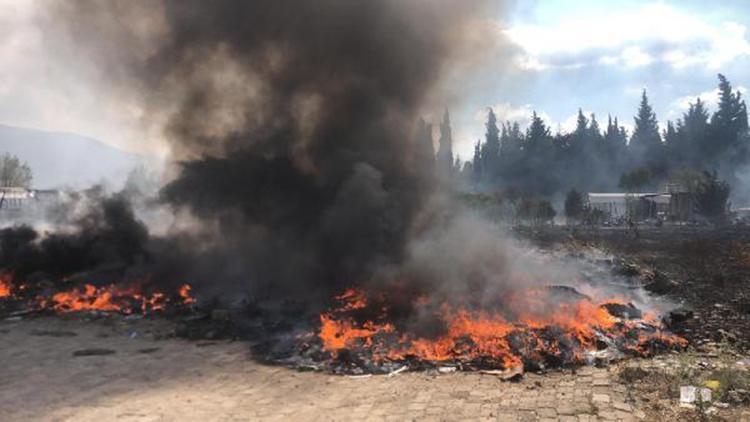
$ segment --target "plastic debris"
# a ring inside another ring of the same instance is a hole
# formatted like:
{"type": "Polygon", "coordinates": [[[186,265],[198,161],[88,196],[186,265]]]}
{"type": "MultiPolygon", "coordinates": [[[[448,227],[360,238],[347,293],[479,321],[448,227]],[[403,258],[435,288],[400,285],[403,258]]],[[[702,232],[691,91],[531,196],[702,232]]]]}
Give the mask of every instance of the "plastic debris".
{"type": "Polygon", "coordinates": [[[710,388],[700,388],[693,386],[680,386],[680,406],[685,407],[692,407],[697,400],[699,400],[704,403],[710,402],[712,394],[710,388]]]}
{"type": "Polygon", "coordinates": [[[408,368],[405,364],[404,366],[389,373],[388,372],[388,377],[391,377],[396,375],[407,370],[408,368]]]}
{"type": "Polygon", "coordinates": [[[708,380],[704,382],[704,387],[706,387],[710,389],[715,391],[715,390],[719,389],[721,385],[720,381],[716,380],[708,380]]]}

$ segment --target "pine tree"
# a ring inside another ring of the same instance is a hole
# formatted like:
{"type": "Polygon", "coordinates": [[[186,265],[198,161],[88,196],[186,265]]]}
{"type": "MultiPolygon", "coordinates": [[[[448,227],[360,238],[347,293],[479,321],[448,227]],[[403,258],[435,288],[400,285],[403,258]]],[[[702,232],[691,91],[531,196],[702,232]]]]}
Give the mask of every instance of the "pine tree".
{"type": "Polygon", "coordinates": [[[588,127],[588,121],[584,115],[581,108],[579,108],[578,112],[576,128],[574,132],[575,137],[579,139],[583,139],[587,133],[588,127]]]}
{"type": "Polygon", "coordinates": [[[549,129],[541,118],[537,114],[535,110],[532,115],[532,120],[526,134],[525,145],[529,152],[530,153],[538,152],[546,146],[551,140],[550,130],[549,129]]]}
{"type": "Polygon", "coordinates": [[[444,113],[443,119],[440,125],[440,132],[439,147],[437,155],[437,160],[438,174],[444,177],[449,177],[452,173],[454,161],[452,146],[452,133],[449,114],[447,108],[444,113]]]}
{"type": "Polygon", "coordinates": [[[748,129],[748,123],[746,105],[739,92],[733,92],[731,84],[724,75],[719,74],[719,98],[718,109],[712,117],[711,122],[715,144],[714,145],[715,156],[720,155],[731,148],[737,148],[740,140],[744,138],[740,135],[747,133],[748,129]]]}
{"type": "Polygon", "coordinates": [[[642,154],[654,154],[658,148],[662,146],[657,120],[652,108],[648,101],[645,88],[642,93],[642,97],[637,115],[635,118],[635,128],[632,136],[630,145],[636,150],[635,152],[642,154]]]}
{"type": "Polygon", "coordinates": [[[500,137],[500,132],[497,126],[496,116],[490,107],[488,114],[488,120],[486,124],[486,139],[481,151],[482,167],[484,171],[483,177],[491,184],[495,183],[496,176],[498,173],[498,164],[500,153],[501,142],[500,137]]]}
{"type": "Polygon", "coordinates": [[[694,193],[696,212],[716,222],[718,222],[725,218],[729,205],[728,201],[731,190],[729,184],[725,181],[719,179],[716,171],[710,172],[704,170],[703,176],[699,181],[696,189],[694,193]]]}
{"type": "Polygon", "coordinates": [[[627,133],[624,127],[619,126],[617,117],[612,121],[611,115],[608,119],[607,129],[604,136],[605,141],[610,145],[614,145],[624,148],[627,144],[627,133]]]}
{"type": "Polygon", "coordinates": [[[472,173],[471,177],[473,186],[475,190],[478,189],[482,179],[481,147],[481,143],[478,139],[474,148],[474,153],[472,163],[472,173]]]}
{"type": "Polygon", "coordinates": [[[667,147],[671,149],[679,143],[677,131],[673,122],[668,120],[667,124],[667,128],[664,130],[663,135],[664,142],[667,147]]]}
{"type": "Polygon", "coordinates": [[[691,167],[704,167],[702,165],[711,154],[715,147],[710,136],[709,114],[700,98],[697,98],[695,103],[690,103],[688,110],[677,124],[677,135],[675,148],[672,149],[677,158],[681,161],[681,164],[691,167]]]}
{"type": "Polygon", "coordinates": [[[571,189],[567,194],[564,204],[564,209],[565,215],[568,220],[568,224],[574,221],[580,220],[583,216],[585,209],[584,199],[584,195],[575,189],[571,189]]]}
{"type": "Polygon", "coordinates": [[[602,138],[601,130],[597,121],[594,113],[592,113],[590,118],[590,122],[588,130],[587,135],[589,139],[595,142],[600,141],[602,138]]]}
{"type": "Polygon", "coordinates": [[[424,119],[420,119],[417,125],[415,140],[416,144],[417,160],[418,164],[430,175],[434,174],[435,162],[435,154],[432,135],[432,125],[427,123],[424,119]]]}
{"type": "Polygon", "coordinates": [[[523,137],[518,122],[506,122],[503,126],[500,148],[500,156],[504,158],[514,159],[522,149],[523,137]]]}

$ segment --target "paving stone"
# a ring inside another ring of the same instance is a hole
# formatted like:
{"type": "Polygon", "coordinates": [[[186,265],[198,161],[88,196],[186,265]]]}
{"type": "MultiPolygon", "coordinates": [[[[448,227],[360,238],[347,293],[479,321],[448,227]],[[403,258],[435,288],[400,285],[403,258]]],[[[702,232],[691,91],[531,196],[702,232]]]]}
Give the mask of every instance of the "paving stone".
{"type": "Polygon", "coordinates": [[[558,384],[558,387],[573,387],[576,385],[576,381],[574,380],[570,381],[563,381],[558,384]]]}
{"type": "Polygon", "coordinates": [[[633,407],[628,404],[621,401],[613,401],[612,406],[614,409],[623,411],[628,412],[632,412],[632,408],[633,407]]]}
{"type": "Polygon", "coordinates": [[[518,403],[517,408],[521,410],[536,410],[538,406],[535,399],[530,399],[528,400],[520,400],[518,403]]]}
{"type": "Polygon", "coordinates": [[[497,421],[513,421],[517,420],[517,414],[514,412],[501,412],[496,415],[497,417],[497,421]]]}
{"type": "MultiPolygon", "coordinates": [[[[516,420],[520,422],[536,422],[538,418],[537,418],[535,413],[531,411],[525,411],[521,410],[523,411],[518,411],[516,414],[516,420]]],[[[503,419],[498,419],[501,420],[503,419]]],[[[509,419],[512,420],[514,419],[509,419]]]]}
{"type": "Polygon", "coordinates": [[[558,415],[575,415],[577,412],[575,407],[569,403],[565,403],[557,406],[556,409],[558,415]]]}
{"type": "Polygon", "coordinates": [[[596,414],[600,419],[607,420],[617,420],[619,416],[613,411],[600,411],[596,414]]]}
{"type": "Polygon", "coordinates": [[[557,412],[555,409],[551,408],[540,408],[536,410],[536,412],[539,417],[550,418],[556,418],[557,416],[557,412]]]}
{"type": "Polygon", "coordinates": [[[617,410],[615,413],[619,419],[630,422],[631,421],[635,421],[636,418],[635,418],[631,412],[626,412],[617,410]]]}
{"type": "Polygon", "coordinates": [[[422,410],[426,409],[427,405],[428,404],[422,403],[413,403],[407,406],[407,410],[413,411],[416,410],[422,410]]]}
{"type": "Polygon", "coordinates": [[[610,401],[610,396],[606,394],[596,394],[596,393],[592,395],[592,401],[595,403],[609,403],[610,401]]]}

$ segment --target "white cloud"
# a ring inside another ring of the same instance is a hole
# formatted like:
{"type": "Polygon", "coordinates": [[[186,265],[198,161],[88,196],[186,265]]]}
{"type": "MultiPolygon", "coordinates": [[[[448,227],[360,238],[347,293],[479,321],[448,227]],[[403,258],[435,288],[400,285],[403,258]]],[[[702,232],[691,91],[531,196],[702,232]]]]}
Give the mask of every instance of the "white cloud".
{"type": "Polygon", "coordinates": [[[597,16],[563,19],[555,24],[523,24],[514,26],[505,31],[508,37],[526,52],[519,60],[523,68],[538,70],[563,67],[573,63],[580,64],[583,58],[590,64],[635,67],[664,62],[677,69],[692,66],[705,66],[715,69],[740,57],[750,55],[750,43],[747,38],[747,26],[736,22],[709,22],[702,17],[662,3],[656,3],[633,8],[616,10],[597,16]]]}
{"type": "Polygon", "coordinates": [[[654,59],[651,55],[642,51],[639,47],[633,46],[627,48],[623,50],[620,56],[620,61],[629,67],[638,67],[647,65],[652,63],[654,59]]]}
{"type": "MultiPolygon", "coordinates": [[[[491,107],[495,113],[499,122],[517,122],[523,131],[529,126],[534,110],[530,104],[520,105],[513,105],[507,102],[499,103],[491,107]]],[[[577,123],[578,111],[562,120],[555,120],[547,113],[536,109],[537,115],[546,123],[553,135],[559,131],[563,133],[569,133],[575,130],[577,123]]],[[[477,110],[474,114],[474,121],[483,128],[487,120],[487,108],[477,110]]],[[[597,115],[596,117],[600,127],[603,131],[606,127],[606,115],[603,121],[601,116],[597,115]]],[[[590,119],[592,112],[591,110],[582,110],[587,119],[590,119]]]]}
{"type": "MultiPolygon", "coordinates": [[[[674,119],[682,117],[683,113],[688,110],[691,103],[695,103],[697,98],[699,97],[709,111],[715,111],[718,106],[719,94],[719,88],[680,97],[671,102],[670,109],[667,114],[668,119],[674,119]]],[[[748,89],[744,86],[738,86],[733,88],[746,96],[748,89]]]]}
{"type": "MultiPolygon", "coordinates": [[[[505,101],[491,106],[497,118],[498,122],[518,122],[520,126],[524,130],[530,123],[534,110],[530,104],[518,105],[514,105],[505,101]]],[[[482,127],[486,124],[488,111],[486,107],[478,110],[474,114],[474,119],[477,123],[481,123],[482,127]]],[[[546,113],[542,111],[536,110],[538,116],[554,131],[557,127],[557,123],[546,113]]]]}

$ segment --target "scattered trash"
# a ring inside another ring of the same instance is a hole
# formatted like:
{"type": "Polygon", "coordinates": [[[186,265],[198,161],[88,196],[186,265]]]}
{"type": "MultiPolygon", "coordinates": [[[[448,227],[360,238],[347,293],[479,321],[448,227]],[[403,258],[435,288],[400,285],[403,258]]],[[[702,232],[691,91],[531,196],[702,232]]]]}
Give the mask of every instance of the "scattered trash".
{"type": "Polygon", "coordinates": [[[317,371],[321,370],[321,367],[317,365],[309,364],[302,364],[296,367],[296,369],[301,372],[317,371]]]}
{"type": "Polygon", "coordinates": [[[29,334],[31,335],[38,336],[61,337],[73,337],[78,335],[75,332],[69,331],[45,330],[31,330],[29,334]]]}
{"type": "Polygon", "coordinates": [[[10,320],[10,318],[17,317],[19,317],[19,319],[21,319],[20,317],[28,315],[35,313],[39,312],[38,311],[37,309],[23,309],[25,310],[20,310],[12,312],[8,314],[9,318],[6,318],[6,320],[10,320]]]}
{"type": "Polygon", "coordinates": [[[601,306],[607,310],[612,316],[623,319],[638,319],[642,318],[642,312],[631,303],[624,304],[620,303],[606,303],[601,306]]]}
{"type": "Polygon", "coordinates": [[[404,366],[389,373],[388,372],[388,377],[391,377],[396,375],[407,370],[408,368],[408,366],[404,365],[404,366]]]}
{"type": "Polygon", "coordinates": [[[712,394],[710,388],[698,388],[694,386],[680,386],[680,407],[692,407],[694,403],[698,400],[705,403],[711,401],[712,394]]]}
{"type": "Polygon", "coordinates": [[[644,277],[647,284],[643,286],[646,290],[655,294],[666,294],[674,289],[679,285],[674,281],[672,280],[663,273],[656,270],[652,270],[650,274],[648,274],[644,277]]]}
{"type": "Polygon", "coordinates": [[[686,308],[678,308],[673,310],[668,313],[667,322],[670,327],[676,324],[681,324],[693,318],[695,313],[691,310],[686,308]]]}
{"type": "Polygon", "coordinates": [[[443,374],[455,372],[457,369],[456,367],[450,366],[446,366],[442,367],[439,367],[438,370],[439,373],[443,373],[443,374]]]}
{"type": "Polygon", "coordinates": [[[223,320],[227,321],[232,319],[235,313],[234,311],[227,309],[212,309],[210,313],[210,318],[213,320],[223,320]]]}
{"type": "Polygon", "coordinates": [[[135,331],[132,332],[128,335],[129,339],[135,339],[137,337],[138,333],[135,331]]]}
{"type": "Polygon", "coordinates": [[[519,381],[523,376],[523,366],[517,366],[503,370],[481,370],[480,373],[488,375],[494,375],[500,377],[504,381],[519,381]]]}
{"type": "Polygon", "coordinates": [[[97,356],[109,355],[117,353],[113,350],[109,349],[95,348],[90,349],[85,349],[74,351],[73,354],[74,357],[97,356]]]}
{"type": "Polygon", "coordinates": [[[704,387],[706,387],[710,389],[715,391],[715,390],[719,389],[721,385],[720,381],[716,380],[708,380],[704,382],[704,387]]]}
{"type": "Polygon", "coordinates": [[[750,391],[743,389],[733,389],[728,392],[728,402],[736,404],[741,404],[750,403],[750,391]]]}

